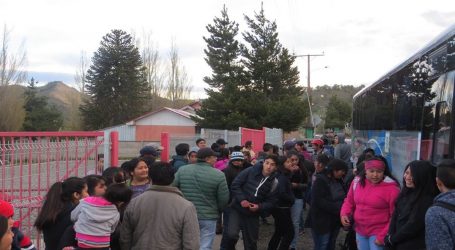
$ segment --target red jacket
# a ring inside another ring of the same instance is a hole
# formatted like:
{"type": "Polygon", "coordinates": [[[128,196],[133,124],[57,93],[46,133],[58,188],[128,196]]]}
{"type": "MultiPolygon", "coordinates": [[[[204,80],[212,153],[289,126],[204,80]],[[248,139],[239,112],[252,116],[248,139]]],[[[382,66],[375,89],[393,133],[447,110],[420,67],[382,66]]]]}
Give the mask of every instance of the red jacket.
{"type": "Polygon", "coordinates": [[[395,181],[388,177],[378,184],[373,184],[366,178],[364,187],[359,183],[360,178],[356,177],[351,184],[348,194],[343,204],[341,211],[341,216],[353,216],[354,220],[354,227],[357,233],[363,236],[371,236],[375,235],[379,242],[383,243],[388,230],[390,221],[395,207],[395,203],[400,191],[399,186],[395,181]]]}

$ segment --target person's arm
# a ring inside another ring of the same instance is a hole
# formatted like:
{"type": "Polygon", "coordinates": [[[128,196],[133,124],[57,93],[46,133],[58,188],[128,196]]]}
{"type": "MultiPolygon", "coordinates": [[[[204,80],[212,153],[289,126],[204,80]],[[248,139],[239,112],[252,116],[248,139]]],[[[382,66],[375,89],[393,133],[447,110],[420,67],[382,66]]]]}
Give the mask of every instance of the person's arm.
{"type": "Polygon", "coordinates": [[[82,203],[85,201],[81,201],[80,204],[75,207],[71,212],[71,220],[72,222],[76,222],[77,221],[79,216],[81,212],[81,208],[83,205],[82,203]]]}
{"type": "Polygon", "coordinates": [[[200,245],[199,239],[200,235],[199,226],[197,217],[197,213],[195,208],[192,204],[185,212],[184,219],[182,227],[183,228],[182,233],[182,249],[185,250],[190,250],[199,249],[200,245]]]}
{"type": "Polygon", "coordinates": [[[313,185],[311,192],[312,192],[311,196],[312,198],[311,203],[313,207],[314,205],[316,209],[326,211],[324,212],[329,213],[335,215],[339,215],[340,208],[338,204],[331,199],[330,194],[330,190],[326,190],[328,186],[321,177],[317,177],[313,185]]]}
{"type": "Polygon", "coordinates": [[[226,181],[224,175],[222,175],[219,182],[217,190],[217,200],[218,210],[221,211],[227,206],[229,199],[229,192],[226,181]]]}
{"type": "Polygon", "coordinates": [[[288,177],[283,177],[285,178],[280,178],[278,181],[278,186],[279,192],[278,194],[279,198],[288,203],[294,203],[295,199],[294,195],[293,194],[290,181],[286,178],[288,177]]]}
{"type": "Polygon", "coordinates": [[[242,186],[247,182],[249,173],[250,172],[252,168],[251,168],[244,170],[238,174],[236,178],[235,177],[231,185],[231,191],[233,198],[234,199],[239,202],[242,202],[243,200],[247,200],[247,196],[244,193],[242,189],[242,186]]]}
{"type": "Polygon", "coordinates": [[[389,193],[388,200],[388,205],[389,209],[388,218],[389,218],[388,222],[383,228],[380,233],[379,232],[376,238],[376,243],[379,245],[384,245],[384,239],[387,234],[389,227],[391,218],[395,209],[395,203],[400,191],[398,187],[394,187],[396,188],[391,189],[389,193]]]}
{"type": "Polygon", "coordinates": [[[134,226],[131,222],[132,220],[132,216],[134,213],[131,203],[127,208],[124,213],[123,220],[120,227],[120,238],[119,240],[121,249],[123,250],[127,250],[131,249],[134,230],[134,226]]]}
{"type": "Polygon", "coordinates": [[[343,226],[352,226],[349,216],[350,218],[353,214],[355,210],[354,192],[355,192],[354,186],[356,186],[356,188],[359,188],[360,184],[357,176],[351,183],[347,196],[344,200],[341,210],[340,214],[340,218],[343,226]]]}

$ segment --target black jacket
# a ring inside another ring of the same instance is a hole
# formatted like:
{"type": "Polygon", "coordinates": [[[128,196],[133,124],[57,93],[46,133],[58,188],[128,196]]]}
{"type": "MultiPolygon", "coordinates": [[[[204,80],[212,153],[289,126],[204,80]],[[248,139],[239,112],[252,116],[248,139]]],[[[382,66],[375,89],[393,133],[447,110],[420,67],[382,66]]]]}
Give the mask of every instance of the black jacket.
{"type": "Polygon", "coordinates": [[[43,237],[45,245],[45,250],[54,250],[63,248],[66,242],[62,242],[62,237],[67,228],[73,224],[70,218],[72,210],[76,207],[72,203],[68,202],[65,207],[58,215],[55,222],[46,224],[43,228],[43,237]]]}
{"type": "Polygon", "coordinates": [[[244,169],[243,166],[237,167],[229,163],[228,167],[222,170],[222,171],[225,175],[227,184],[229,191],[229,205],[232,200],[231,184],[240,172],[244,169]]]}
{"type": "Polygon", "coordinates": [[[396,205],[390,224],[388,233],[391,237],[392,246],[391,249],[402,250],[413,250],[426,249],[425,244],[425,216],[426,212],[433,202],[433,197],[428,195],[417,199],[415,203],[411,201],[413,195],[410,192],[409,194],[400,196],[397,200],[396,205]]]}
{"type": "Polygon", "coordinates": [[[248,215],[259,215],[260,213],[265,214],[269,213],[272,208],[277,204],[277,190],[278,182],[274,174],[268,177],[264,177],[262,174],[262,165],[257,165],[243,170],[234,180],[231,185],[231,191],[233,198],[231,205],[233,208],[242,213],[248,215]],[[255,213],[251,212],[248,208],[241,207],[240,202],[243,200],[247,200],[252,203],[259,204],[259,211],[255,213]],[[265,182],[260,186],[261,181],[265,182]]]}
{"type": "Polygon", "coordinates": [[[317,174],[316,179],[313,184],[311,192],[311,205],[307,219],[306,226],[311,228],[319,234],[326,234],[341,226],[340,219],[340,214],[341,208],[346,192],[342,180],[333,180],[329,178],[325,172],[317,174]],[[342,193],[341,195],[343,198],[334,199],[334,195],[332,193],[331,185],[335,185],[342,193]]]}
{"type": "Polygon", "coordinates": [[[278,181],[278,188],[277,186],[278,192],[278,198],[277,207],[282,208],[290,208],[294,204],[295,198],[292,189],[291,190],[290,173],[278,172],[277,176],[276,177],[278,181]]]}

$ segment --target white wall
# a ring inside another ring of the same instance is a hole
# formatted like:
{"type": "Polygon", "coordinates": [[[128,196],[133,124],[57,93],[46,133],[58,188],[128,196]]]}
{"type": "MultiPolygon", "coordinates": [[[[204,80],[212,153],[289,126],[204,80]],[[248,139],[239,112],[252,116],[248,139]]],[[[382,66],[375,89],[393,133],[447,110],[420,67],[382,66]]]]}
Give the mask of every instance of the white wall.
{"type": "Polygon", "coordinates": [[[136,121],[136,125],[154,125],[175,126],[196,126],[196,123],[192,120],[188,118],[184,117],[173,112],[165,109],[166,110],[162,110],[159,112],[154,114],[136,121]]]}

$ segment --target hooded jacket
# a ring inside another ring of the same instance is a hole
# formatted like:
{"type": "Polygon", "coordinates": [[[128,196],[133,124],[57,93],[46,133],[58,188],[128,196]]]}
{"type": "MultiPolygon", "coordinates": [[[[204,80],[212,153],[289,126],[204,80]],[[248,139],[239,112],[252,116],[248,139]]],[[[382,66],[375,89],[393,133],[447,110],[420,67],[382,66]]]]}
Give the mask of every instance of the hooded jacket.
{"type": "MultiPolygon", "coordinates": [[[[455,249],[455,212],[443,207],[433,205],[428,210],[425,217],[425,234],[426,246],[428,250],[451,250],[455,249]]],[[[436,202],[444,202],[449,204],[455,207],[455,189],[444,193],[439,194],[434,200],[436,202]]]]}
{"type": "Polygon", "coordinates": [[[243,214],[250,215],[259,215],[259,213],[267,214],[276,204],[278,199],[277,190],[278,181],[276,178],[274,173],[266,178],[262,174],[262,164],[260,164],[243,170],[233,181],[231,187],[232,197],[233,195],[232,207],[243,214]],[[247,208],[241,207],[240,202],[245,200],[259,205],[259,212],[252,212],[247,208]]]}
{"type": "Polygon", "coordinates": [[[115,230],[120,218],[120,215],[115,205],[106,200],[102,197],[89,197],[81,200],[79,205],[71,212],[71,220],[76,222],[74,227],[79,246],[92,247],[109,247],[110,241],[110,236],[115,230]]]}
{"type": "Polygon", "coordinates": [[[172,165],[175,171],[178,171],[179,168],[183,166],[188,164],[188,158],[187,160],[184,156],[178,155],[173,155],[172,158],[172,165]]]}
{"type": "Polygon", "coordinates": [[[354,228],[356,232],[363,236],[376,236],[377,240],[382,244],[384,243],[384,238],[388,232],[390,220],[394,211],[395,203],[400,191],[398,184],[392,179],[386,176],[384,180],[377,184],[373,184],[367,179],[365,179],[365,186],[361,185],[359,177],[356,177],[351,184],[348,194],[341,208],[341,216],[353,216],[354,220],[354,228]]]}
{"type": "Polygon", "coordinates": [[[340,159],[347,163],[349,167],[351,164],[351,160],[350,162],[351,156],[351,146],[345,143],[345,135],[341,133],[339,133],[338,135],[337,133],[338,141],[339,143],[335,146],[334,153],[334,158],[340,159]]]}

